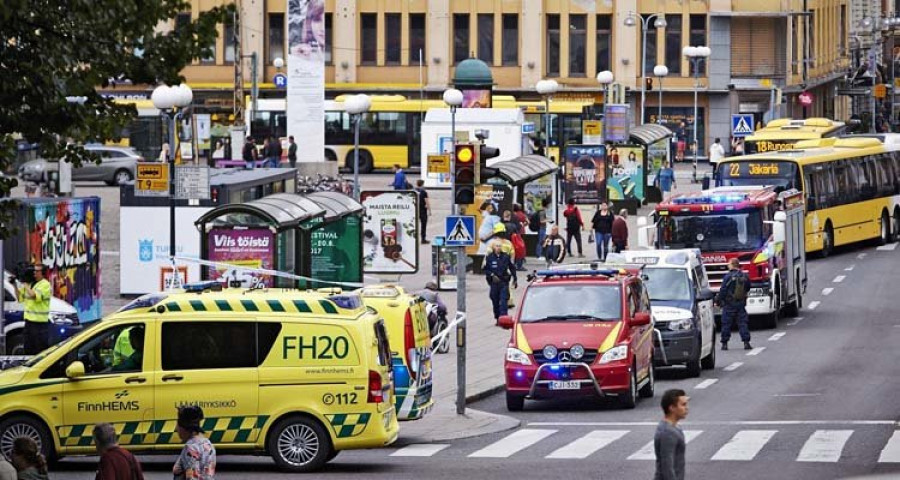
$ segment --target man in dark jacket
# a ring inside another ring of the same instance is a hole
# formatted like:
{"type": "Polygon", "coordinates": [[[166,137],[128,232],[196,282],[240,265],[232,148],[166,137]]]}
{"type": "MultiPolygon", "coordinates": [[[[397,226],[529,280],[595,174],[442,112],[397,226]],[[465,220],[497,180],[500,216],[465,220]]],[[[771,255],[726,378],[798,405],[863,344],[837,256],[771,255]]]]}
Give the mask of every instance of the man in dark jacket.
{"type": "Polygon", "coordinates": [[[245,163],[245,169],[254,169],[258,157],[258,153],[255,145],[253,137],[248,136],[242,150],[242,157],[245,163]]]}
{"type": "Polygon", "coordinates": [[[746,309],[746,300],[750,287],[750,281],[745,272],[740,267],[738,258],[732,258],[728,264],[729,271],[724,278],[720,289],[716,297],[716,304],[722,307],[721,324],[721,336],[722,350],[727,350],[733,322],[737,320],[740,335],[744,344],[745,351],[752,349],[750,342],[750,333],[748,323],[748,317],[746,309]]]}
{"type": "Polygon", "coordinates": [[[490,298],[492,302],[494,316],[496,321],[502,316],[508,314],[509,284],[510,280],[512,280],[514,288],[517,288],[517,278],[514,263],[510,256],[502,251],[502,243],[498,241],[491,243],[491,251],[485,258],[483,270],[488,284],[490,288],[490,298]]]}
{"type": "Polygon", "coordinates": [[[628,213],[627,209],[621,209],[619,214],[613,221],[611,235],[615,253],[620,253],[628,248],[628,229],[626,220],[628,213]]]}
{"type": "Polygon", "coordinates": [[[615,216],[609,209],[606,201],[601,201],[596,211],[591,220],[595,238],[598,258],[601,262],[606,260],[609,250],[609,245],[612,235],[613,223],[615,216]]]}

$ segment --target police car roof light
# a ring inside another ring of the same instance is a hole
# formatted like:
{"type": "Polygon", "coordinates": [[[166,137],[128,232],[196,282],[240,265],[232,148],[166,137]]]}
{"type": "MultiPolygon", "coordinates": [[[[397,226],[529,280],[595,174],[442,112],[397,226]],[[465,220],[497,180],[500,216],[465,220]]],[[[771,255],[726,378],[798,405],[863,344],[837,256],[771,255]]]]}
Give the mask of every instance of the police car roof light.
{"type": "Polygon", "coordinates": [[[611,277],[620,274],[624,274],[626,271],[619,269],[597,269],[593,270],[540,270],[536,272],[537,276],[549,277],[560,276],[602,276],[611,277]]]}
{"type": "Polygon", "coordinates": [[[214,280],[209,281],[205,281],[193,283],[185,284],[183,287],[184,291],[188,293],[197,293],[207,291],[222,291],[222,283],[214,280]]]}
{"type": "Polygon", "coordinates": [[[362,307],[363,303],[359,296],[354,294],[343,294],[339,295],[332,295],[327,298],[340,308],[345,309],[355,310],[362,307]]]}

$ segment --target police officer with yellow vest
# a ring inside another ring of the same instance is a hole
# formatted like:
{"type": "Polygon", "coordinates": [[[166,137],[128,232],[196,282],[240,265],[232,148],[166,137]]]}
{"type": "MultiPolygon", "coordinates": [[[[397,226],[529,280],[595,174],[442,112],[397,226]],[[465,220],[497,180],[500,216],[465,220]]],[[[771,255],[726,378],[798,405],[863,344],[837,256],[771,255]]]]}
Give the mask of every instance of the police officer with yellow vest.
{"type": "Polygon", "coordinates": [[[52,294],[51,283],[45,278],[43,265],[35,264],[32,268],[34,273],[33,278],[27,278],[25,283],[20,285],[18,293],[19,300],[24,306],[25,331],[24,354],[29,355],[34,355],[46,349],[49,345],[49,319],[50,301],[52,294]]]}

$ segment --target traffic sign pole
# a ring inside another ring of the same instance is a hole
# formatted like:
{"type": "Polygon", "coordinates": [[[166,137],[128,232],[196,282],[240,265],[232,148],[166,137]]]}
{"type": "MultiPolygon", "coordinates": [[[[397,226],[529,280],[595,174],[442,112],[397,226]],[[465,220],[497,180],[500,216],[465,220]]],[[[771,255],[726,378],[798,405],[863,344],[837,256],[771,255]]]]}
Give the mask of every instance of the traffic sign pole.
{"type": "MultiPolygon", "coordinates": [[[[456,331],[457,347],[457,387],[456,410],[457,414],[461,415],[465,414],[466,402],[466,272],[466,262],[465,247],[461,246],[457,248],[457,261],[456,266],[457,272],[457,317],[463,316],[457,325],[456,331]]],[[[453,197],[452,215],[456,215],[460,212],[456,202],[456,186],[455,171],[456,142],[455,119],[456,107],[451,105],[451,141],[453,146],[452,150],[451,167],[451,190],[453,197]]]]}

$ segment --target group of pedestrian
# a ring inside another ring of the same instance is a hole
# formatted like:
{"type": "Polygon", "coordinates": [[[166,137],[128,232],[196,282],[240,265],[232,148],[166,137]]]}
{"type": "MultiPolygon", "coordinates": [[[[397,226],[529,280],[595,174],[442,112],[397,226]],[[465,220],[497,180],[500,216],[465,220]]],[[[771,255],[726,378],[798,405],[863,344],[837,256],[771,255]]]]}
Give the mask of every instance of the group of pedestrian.
{"type": "MultiPolygon", "coordinates": [[[[261,167],[276,168],[280,165],[283,149],[280,141],[274,137],[266,138],[263,142],[261,151],[256,147],[255,140],[252,136],[248,136],[243,147],[242,156],[246,169],[251,169],[255,168],[260,159],[264,160],[261,167]]],[[[288,136],[288,160],[292,169],[296,166],[297,156],[297,147],[293,136],[288,136]]]]}

